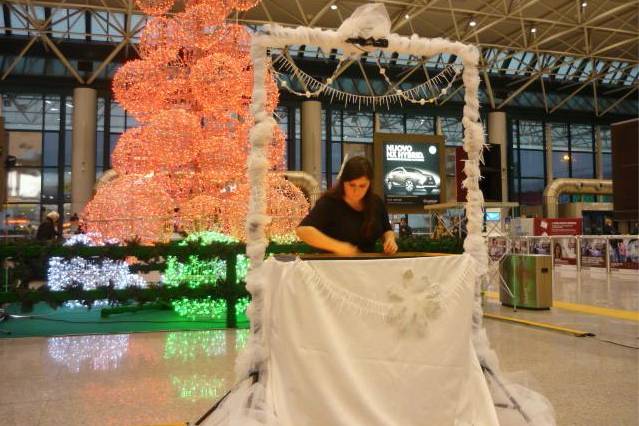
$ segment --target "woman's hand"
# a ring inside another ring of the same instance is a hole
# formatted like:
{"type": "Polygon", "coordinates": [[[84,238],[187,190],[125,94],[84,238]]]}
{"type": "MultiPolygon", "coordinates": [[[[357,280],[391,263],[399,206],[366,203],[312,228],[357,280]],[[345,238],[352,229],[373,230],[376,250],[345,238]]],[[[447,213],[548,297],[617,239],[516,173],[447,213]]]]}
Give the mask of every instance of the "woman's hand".
{"type": "Polygon", "coordinates": [[[347,242],[341,242],[338,244],[336,244],[333,250],[332,249],[333,253],[341,256],[352,256],[357,254],[361,252],[360,251],[357,246],[354,245],[347,242]]]}
{"type": "Polygon", "coordinates": [[[398,251],[398,247],[395,240],[393,231],[388,231],[385,235],[384,241],[383,245],[384,253],[388,255],[392,255],[396,253],[398,251]]]}

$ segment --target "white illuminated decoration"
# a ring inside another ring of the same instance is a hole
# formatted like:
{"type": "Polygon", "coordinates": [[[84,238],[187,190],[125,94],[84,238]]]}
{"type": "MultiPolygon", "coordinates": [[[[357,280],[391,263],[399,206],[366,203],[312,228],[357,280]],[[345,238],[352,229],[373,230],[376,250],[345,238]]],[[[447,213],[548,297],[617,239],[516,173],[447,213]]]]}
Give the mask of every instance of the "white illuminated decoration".
{"type": "Polygon", "coordinates": [[[65,241],[64,246],[73,246],[77,245],[90,246],[95,246],[94,240],[91,235],[83,234],[77,234],[71,236],[65,241]]]}
{"type": "MultiPolygon", "coordinates": [[[[62,306],[67,309],[72,310],[80,309],[82,310],[87,309],[87,305],[85,305],[82,301],[78,300],[69,300],[64,302],[62,306]]],[[[100,299],[92,301],[91,306],[94,309],[106,307],[110,306],[110,301],[107,299],[100,299]]]]}
{"type": "Polygon", "coordinates": [[[146,287],[147,283],[141,276],[130,272],[129,267],[125,262],[119,260],[105,259],[100,260],[96,258],[86,259],[79,257],[75,257],[69,260],[59,257],[53,257],[49,259],[48,278],[48,285],[52,291],[58,291],[63,290],[74,284],[81,285],[84,290],[91,290],[100,287],[105,287],[113,284],[115,289],[123,289],[127,287],[146,287]]]}
{"type": "Polygon", "coordinates": [[[432,145],[428,148],[428,150],[431,155],[435,155],[437,153],[437,149],[436,146],[432,145]]]}
{"type": "Polygon", "coordinates": [[[64,365],[73,373],[79,373],[83,368],[87,368],[91,370],[104,371],[117,369],[122,358],[128,350],[129,339],[129,335],[96,335],[94,336],[85,336],[53,337],[48,339],[48,351],[49,357],[58,363],[64,365]]]}

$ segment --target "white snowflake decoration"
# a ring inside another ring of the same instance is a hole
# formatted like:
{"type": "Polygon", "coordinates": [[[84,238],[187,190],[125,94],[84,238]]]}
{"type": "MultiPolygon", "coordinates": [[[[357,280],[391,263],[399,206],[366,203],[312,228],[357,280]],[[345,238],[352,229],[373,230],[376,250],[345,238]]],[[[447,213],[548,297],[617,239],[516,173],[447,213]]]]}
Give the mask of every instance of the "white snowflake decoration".
{"type": "Polygon", "coordinates": [[[393,306],[391,308],[389,314],[389,320],[397,325],[402,334],[415,333],[421,336],[425,333],[428,327],[429,323],[438,317],[441,311],[441,290],[439,284],[431,282],[425,275],[417,279],[410,268],[403,273],[402,280],[389,290],[388,294],[393,306]]]}

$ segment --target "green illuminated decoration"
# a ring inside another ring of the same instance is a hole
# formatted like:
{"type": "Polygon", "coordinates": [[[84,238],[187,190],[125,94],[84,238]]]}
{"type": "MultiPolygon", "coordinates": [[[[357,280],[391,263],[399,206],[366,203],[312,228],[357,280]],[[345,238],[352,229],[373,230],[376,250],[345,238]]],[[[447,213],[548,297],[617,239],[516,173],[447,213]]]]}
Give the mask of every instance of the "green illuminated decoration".
{"type": "Polygon", "coordinates": [[[171,302],[174,310],[178,315],[194,319],[203,319],[222,320],[226,318],[227,310],[226,301],[222,299],[212,299],[210,296],[203,299],[192,299],[182,298],[171,302]]]}
{"type": "Polygon", "coordinates": [[[236,329],[235,334],[235,348],[236,352],[239,352],[243,350],[247,343],[249,338],[250,330],[248,329],[236,329]]]}
{"type": "Polygon", "coordinates": [[[246,311],[250,302],[249,298],[248,297],[245,297],[238,299],[235,305],[236,316],[237,315],[246,315],[246,311]]]}
{"type": "Polygon", "coordinates": [[[224,379],[214,376],[199,374],[194,374],[187,377],[182,377],[171,375],[170,377],[172,385],[177,388],[178,394],[180,398],[192,401],[204,400],[213,401],[217,399],[222,394],[226,387],[224,379]]]}
{"type": "Polygon", "coordinates": [[[166,267],[163,276],[163,280],[164,284],[171,287],[180,285],[185,283],[189,288],[196,288],[202,285],[208,284],[215,285],[220,280],[225,279],[226,273],[224,260],[218,259],[206,260],[202,260],[196,255],[191,255],[185,263],[179,262],[175,256],[168,256],[166,262],[166,267]]]}
{"type": "MultiPolygon", "coordinates": [[[[184,284],[191,288],[195,288],[206,284],[215,285],[220,281],[226,280],[226,269],[225,260],[220,258],[206,259],[202,259],[197,255],[191,255],[186,262],[179,262],[175,256],[167,256],[166,267],[163,276],[163,282],[168,286],[177,286],[184,284]]],[[[188,235],[179,245],[186,246],[190,244],[197,243],[202,246],[210,245],[214,243],[238,243],[237,239],[220,233],[209,231],[204,232],[199,232],[188,235]]],[[[236,268],[236,283],[244,282],[248,269],[248,257],[241,255],[237,255],[236,268]]]]}
{"type": "Polygon", "coordinates": [[[226,345],[226,330],[212,330],[208,331],[178,332],[168,333],[165,341],[164,360],[174,360],[184,362],[189,362],[201,358],[207,358],[225,355],[227,350],[226,345]]]}
{"type": "Polygon", "coordinates": [[[179,245],[185,246],[192,243],[198,243],[201,245],[210,245],[213,243],[235,243],[239,242],[239,240],[231,236],[216,232],[212,231],[204,231],[200,232],[195,232],[188,235],[179,245]]]}

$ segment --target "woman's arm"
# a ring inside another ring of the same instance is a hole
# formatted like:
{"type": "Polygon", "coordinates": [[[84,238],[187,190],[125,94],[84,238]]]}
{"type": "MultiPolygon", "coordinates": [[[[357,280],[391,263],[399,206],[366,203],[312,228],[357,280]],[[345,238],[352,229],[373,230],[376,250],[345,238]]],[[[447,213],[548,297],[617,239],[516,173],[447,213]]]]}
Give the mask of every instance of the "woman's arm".
{"type": "Polygon", "coordinates": [[[382,236],[382,241],[383,245],[384,253],[391,255],[396,253],[398,249],[395,239],[395,235],[393,230],[387,230],[382,236]]]}
{"type": "Polygon", "coordinates": [[[297,236],[303,241],[311,246],[331,252],[335,254],[345,256],[352,255],[359,253],[359,249],[355,246],[347,242],[340,241],[330,237],[323,233],[313,226],[299,226],[296,230],[297,236]]]}

